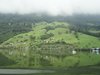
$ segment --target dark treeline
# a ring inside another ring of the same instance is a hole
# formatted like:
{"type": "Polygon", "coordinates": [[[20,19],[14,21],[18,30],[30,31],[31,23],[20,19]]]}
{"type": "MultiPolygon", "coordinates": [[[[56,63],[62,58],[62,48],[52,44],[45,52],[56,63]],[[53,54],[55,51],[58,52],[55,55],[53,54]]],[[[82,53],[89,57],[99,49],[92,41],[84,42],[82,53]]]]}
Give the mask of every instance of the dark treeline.
{"type": "Polygon", "coordinates": [[[99,24],[98,26],[92,26],[85,24],[86,25],[82,24],[73,24],[70,26],[70,30],[75,30],[73,31],[79,32],[93,36],[98,37],[100,37],[100,31],[99,33],[100,29],[100,28],[99,24]],[[97,31],[99,32],[94,32],[96,31],[97,31]],[[91,32],[92,30],[93,32],[91,32]]]}
{"type": "Polygon", "coordinates": [[[79,14],[81,15],[77,14],[79,15],[76,14],[71,16],[52,16],[45,14],[28,14],[24,15],[12,14],[0,14],[0,43],[1,43],[6,40],[18,34],[26,32],[31,31],[32,27],[32,25],[36,24],[34,23],[42,22],[44,21],[49,23],[55,21],[60,21],[67,22],[71,24],[71,29],[76,31],[80,32],[94,36],[96,36],[100,37],[100,33],[94,33],[90,32],[90,30],[99,31],[100,29],[100,15],[87,15],[79,14]]]}

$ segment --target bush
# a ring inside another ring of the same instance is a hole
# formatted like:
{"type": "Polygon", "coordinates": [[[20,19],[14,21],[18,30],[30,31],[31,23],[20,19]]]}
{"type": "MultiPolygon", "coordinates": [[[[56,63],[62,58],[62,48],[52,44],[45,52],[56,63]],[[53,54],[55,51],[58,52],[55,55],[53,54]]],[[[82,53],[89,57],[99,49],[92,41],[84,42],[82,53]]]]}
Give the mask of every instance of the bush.
{"type": "Polygon", "coordinates": [[[48,31],[51,30],[52,30],[56,29],[55,28],[51,26],[48,26],[44,28],[48,31]]]}
{"type": "Polygon", "coordinates": [[[50,34],[46,34],[41,36],[41,40],[44,40],[49,38],[55,35],[51,33],[50,34]]]}

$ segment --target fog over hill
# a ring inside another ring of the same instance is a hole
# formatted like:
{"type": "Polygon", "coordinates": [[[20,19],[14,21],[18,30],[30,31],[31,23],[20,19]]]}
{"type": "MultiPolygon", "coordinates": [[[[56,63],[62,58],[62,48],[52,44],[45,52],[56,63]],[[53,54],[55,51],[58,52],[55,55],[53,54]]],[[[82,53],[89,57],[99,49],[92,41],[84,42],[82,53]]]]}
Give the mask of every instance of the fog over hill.
{"type": "Polygon", "coordinates": [[[100,36],[99,29],[100,31],[100,0],[0,0],[0,43],[1,43],[10,38],[18,34],[27,32],[31,31],[32,27],[35,23],[43,22],[44,21],[48,23],[51,23],[56,21],[61,22],[65,22],[69,23],[74,26],[74,30],[75,30],[79,31],[83,33],[95,36],[100,36]],[[86,32],[91,30],[94,30],[94,32],[91,34],[90,33],[89,31],[88,33],[86,32]],[[96,30],[98,33],[94,34],[96,30]]]}
{"type": "Polygon", "coordinates": [[[50,15],[54,15],[52,16],[59,15],[71,15],[77,13],[92,14],[99,14],[100,12],[100,0],[9,0],[11,1],[7,0],[0,0],[0,13],[14,13],[23,14],[38,13],[48,13],[50,15]]]}

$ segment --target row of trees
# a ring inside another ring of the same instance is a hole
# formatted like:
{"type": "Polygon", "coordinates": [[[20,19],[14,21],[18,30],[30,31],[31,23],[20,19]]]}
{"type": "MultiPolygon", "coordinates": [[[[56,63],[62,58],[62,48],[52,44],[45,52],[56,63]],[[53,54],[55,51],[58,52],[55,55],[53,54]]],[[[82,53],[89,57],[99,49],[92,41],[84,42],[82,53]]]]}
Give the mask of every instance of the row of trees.
{"type": "Polygon", "coordinates": [[[74,30],[75,32],[79,32],[93,36],[98,37],[100,37],[100,32],[96,33],[90,32],[91,31],[98,31],[98,27],[100,27],[100,26],[89,26],[86,24],[87,25],[82,24],[78,25],[80,24],[74,24],[76,25],[71,24],[73,25],[70,25],[69,29],[70,27],[70,31],[73,31],[74,30]]]}

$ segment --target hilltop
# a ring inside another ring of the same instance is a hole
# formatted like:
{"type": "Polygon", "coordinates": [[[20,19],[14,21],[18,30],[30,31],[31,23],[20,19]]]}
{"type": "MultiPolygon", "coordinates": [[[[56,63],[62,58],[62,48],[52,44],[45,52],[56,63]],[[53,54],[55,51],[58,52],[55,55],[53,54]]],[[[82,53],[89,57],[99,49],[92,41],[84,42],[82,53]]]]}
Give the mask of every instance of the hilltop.
{"type": "Polygon", "coordinates": [[[0,44],[4,42],[5,41],[6,41],[12,37],[16,36],[17,35],[22,33],[26,33],[30,31],[31,31],[32,28],[30,27],[36,23],[39,23],[44,21],[50,23],[55,22],[53,21],[62,22],[67,22],[71,24],[73,27],[74,25],[73,30],[75,30],[79,32],[94,36],[99,37],[100,37],[100,15],[96,15],[80,14],[75,14],[71,16],[53,16],[45,14],[28,14],[24,15],[14,14],[5,14],[1,13],[3,14],[0,13],[0,44]]]}
{"type": "MultiPolygon", "coordinates": [[[[69,23],[61,22],[54,22],[50,23],[44,22],[39,22],[41,23],[36,23],[36,24],[32,26],[32,31],[25,33],[20,34],[11,38],[0,45],[5,45],[20,46],[27,46],[29,44],[30,40],[30,38],[32,38],[34,43],[36,44],[37,42],[37,44],[46,43],[50,43],[61,42],[65,42],[67,44],[71,44],[78,48],[86,48],[99,47],[100,45],[100,39],[97,37],[96,37],[89,35],[81,33],[77,31],[75,31],[71,29],[71,25],[69,23]]],[[[31,41],[32,43],[32,40],[31,41]]]]}

